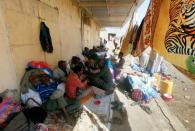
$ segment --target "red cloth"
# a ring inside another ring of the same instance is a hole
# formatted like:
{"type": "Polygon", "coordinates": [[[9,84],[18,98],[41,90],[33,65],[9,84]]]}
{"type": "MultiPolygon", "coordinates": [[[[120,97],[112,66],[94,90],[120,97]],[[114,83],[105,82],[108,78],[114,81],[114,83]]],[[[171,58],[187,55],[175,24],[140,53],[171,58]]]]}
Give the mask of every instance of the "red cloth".
{"type": "Polygon", "coordinates": [[[77,88],[86,89],[87,87],[87,81],[83,82],[81,82],[81,80],[79,78],[77,74],[73,73],[71,73],[68,77],[66,83],[66,88],[65,90],[68,98],[72,99],[76,99],[76,94],[77,88]]]}
{"type": "Polygon", "coordinates": [[[47,68],[51,70],[50,66],[45,62],[41,61],[31,61],[27,64],[31,67],[42,68],[47,68]]]}
{"type": "Polygon", "coordinates": [[[6,121],[9,115],[13,113],[19,112],[21,111],[21,107],[19,103],[17,103],[10,98],[9,97],[5,97],[1,103],[0,104],[0,128],[4,128],[8,123],[6,121]]]}
{"type": "Polygon", "coordinates": [[[132,99],[137,102],[141,102],[143,99],[143,94],[141,90],[139,89],[134,89],[131,96],[132,99]]]}

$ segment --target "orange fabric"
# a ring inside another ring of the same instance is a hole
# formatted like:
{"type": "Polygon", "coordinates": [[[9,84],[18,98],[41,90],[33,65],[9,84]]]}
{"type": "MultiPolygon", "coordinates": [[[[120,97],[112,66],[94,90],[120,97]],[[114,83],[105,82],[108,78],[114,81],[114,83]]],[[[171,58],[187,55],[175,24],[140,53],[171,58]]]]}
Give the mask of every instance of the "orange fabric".
{"type": "Polygon", "coordinates": [[[73,73],[71,73],[68,77],[66,83],[66,89],[67,97],[71,99],[76,99],[76,94],[77,88],[86,89],[87,87],[87,81],[83,82],[82,83],[77,74],[73,73]]]}
{"type": "Polygon", "coordinates": [[[136,49],[132,51],[131,55],[136,56],[142,55],[140,54],[149,46],[153,47],[153,39],[156,26],[159,14],[162,1],[163,0],[151,0],[148,10],[144,19],[144,22],[141,33],[139,40],[140,41],[136,41],[137,43],[136,49]]]}
{"type": "Polygon", "coordinates": [[[94,94],[90,94],[80,99],[81,106],[82,105],[83,105],[88,102],[92,97],[93,99],[94,94]]]}

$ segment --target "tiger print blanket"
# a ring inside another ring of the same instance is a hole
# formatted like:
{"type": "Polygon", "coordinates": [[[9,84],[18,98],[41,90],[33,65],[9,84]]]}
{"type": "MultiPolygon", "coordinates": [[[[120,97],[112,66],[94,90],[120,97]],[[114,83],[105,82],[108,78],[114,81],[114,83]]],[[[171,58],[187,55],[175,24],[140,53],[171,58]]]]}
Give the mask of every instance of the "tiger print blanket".
{"type": "Polygon", "coordinates": [[[171,0],[170,8],[169,12],[170,22],[165,38],[165,44],[166,50],[170,53],[180,54],[185,55],[195,56],[195,0],[171,0]]]}

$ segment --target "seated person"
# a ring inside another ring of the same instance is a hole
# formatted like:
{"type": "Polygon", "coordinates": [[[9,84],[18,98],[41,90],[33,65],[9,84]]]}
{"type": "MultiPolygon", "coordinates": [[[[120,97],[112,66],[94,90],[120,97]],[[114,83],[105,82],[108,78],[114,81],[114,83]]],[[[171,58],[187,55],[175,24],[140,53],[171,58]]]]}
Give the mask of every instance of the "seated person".
{"type": "Polygon", "coordinates": [[[72,71],[74,67],[79,64],[82,63],[80,58],[76,56],[73,56],[70,62],[70,68],[72,71]]]}
{"type": "Polygon", "coordinates": [[[97,47],[93,46],[93,48],[89,50],[89,57],[94,57],[94,54],[95,56],[98,51],[98,48],[97,47]]]}
{"type": "Polygon", "coordinates": [[[117,44],[116,40],[113,41],[114,47],[113,53],[114,52],[116,51],[118,47],[118,42],[117,44]]]}
{"type": "Polygon", "coordinates": [[[86,89],[87,87],[87,82],[89,81],[85,80],[83,83],[80,79],[80,77],[83,73],[83,65],[84,64],[80,63],[79,64],[75,66],[72,70],[74,71],[70,74],[69,75],[66,82],[66,95],[68,99],[75,100],[77,97],[78,89],[86,89]]]}
{"type": "Polygon", "coordinates": [[[94,52],[97,52],[97,47],[95,46],[93,46],[92,49],[94,52]]]}
{"type": "Polygon", "coordinates": [[[116,80],[120,79],[121,72],[125,62],[125,59],[123,58],[123,54],[121,51],[118,56],[119,60],[118,63],[115,64],[114,69],[115,75],[115,79],[118,79],[116,80]]]}
{"type": "Polygon", "coordinates": [[[105,65],[105,61],[103,60],[99,60],[98,66],[100,67],[97,69],[90,69],[92,70],[90,74],[89,75],[89,81],[90,85],[97,87],[104,90],[109,93],[110,91],[111,93],[114,89],[114,84],[112,79],[112,75],[108,67],[106,66],[105,65]]]}
{"type": "Polygon", "coordinates": [[[97,69],[98,62],[98,58],[91,58],[91,57],[88,59],[89,60],[85,62],[85,70],[86,74],[90,73],[91,71],[91,69],[94,69],[92,70],[97,69]]]}
{"type": "Polygon", "coordinates": [[[123,53],[121,51],[118,56],[119,60],[119,61],[116,65],[117,68],[122,69],[125,62],[125,59],[123,57],[123,53]]]}
{"type": "Polygon", "coordinates": [[[58,63],[58,67],[55,68],[53,72],[53,77],[56,79],[63,81],[65,81],[68,75],[67,64],[67,62],[62,60],[61,59],[58,63]]]}
{"type": "Polygon", "coordinates": [[[82,52],[82,54],[83,56],[88,58],[89,56],[89,48],[87,47],[86,46],[82,52]]]}

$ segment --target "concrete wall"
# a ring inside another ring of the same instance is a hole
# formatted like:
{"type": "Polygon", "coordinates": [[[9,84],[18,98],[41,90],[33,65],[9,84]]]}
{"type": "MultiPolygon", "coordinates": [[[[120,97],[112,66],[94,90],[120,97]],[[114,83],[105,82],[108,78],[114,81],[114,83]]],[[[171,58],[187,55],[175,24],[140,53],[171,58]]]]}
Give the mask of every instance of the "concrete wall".
{"type": "Polygon", "coordinates": [[[0,61],[0,92],[4,91],[8,86],[10,89],[14,89],[16,85],[18,85],[16,78],[16,75],[15,66],[13,62],[10,46],[9,47],[8,34],[6,28],[5,22],[3,16],[3,12],[1,7],[2,5],[0,1],[0,58],[1,56],[0,61]]]}
{"type": "MultiPolygon", "coordinates": [[[[59,59],[69,60],[72,56],[81,53],[82,48],[84,44],[81,41],[81,10],[77,6],[73,4],[71,0],[1,0],[0,3],[0,53],[1,57],[0,62],[0,92],[6,89],[14,88],[19,89],[18,85],[25,70],[26,63],[32,60],[40,60],[48,62],[53,68],[59,59]],[[52,54],[49,54],[42,51],[39,40],[40,24],[41,21],[44,21],[49,28],[52,39],[54,50],[52,54]]],[[[88,46],[93,46],[92,44],[98,44],[99,27],[92,19],[92,25],[87,28],[83,28],[85,33],[87,29],[90,33],[88,34],[84,34],[85,40],[88,41],[88,46]]]]}
{"type": "Polygon", "coordinates": [[[100,29],[98,25],[94,20],[91,20],[91,22],[90,26],[85,24],[84,27],[84,38],[83,45],[87,47],[92,48],[93,44],[94,45],[96,46],[100,44],[100,36],[99,38],[100,33],[100,29]]]}

